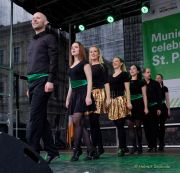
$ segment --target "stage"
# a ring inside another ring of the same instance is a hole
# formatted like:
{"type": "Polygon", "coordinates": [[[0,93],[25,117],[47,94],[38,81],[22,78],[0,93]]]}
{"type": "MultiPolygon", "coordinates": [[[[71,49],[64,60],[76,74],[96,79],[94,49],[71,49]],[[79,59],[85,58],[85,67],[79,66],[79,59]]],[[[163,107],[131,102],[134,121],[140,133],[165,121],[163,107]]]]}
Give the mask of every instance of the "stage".
{"type": "Polygon", "coordinates": [[[146,153],[146,151],[141,155],[134,154],[134,155],[127,154],[126,156],[122,157],[117,157],[116,153],[113,151],[111,151],[103,155],[102,155],[101,159],[89,161],[84,161],[83,159],[85,158],[85,154],[82,155],[79,161],[75,162],[71,162],[69,161],[71,157],[71,152],[59,152],[61,153],[61,157],[50,164],[50,166],[52,169],[54,173],[133,173],[131,172],[138,173],[179,173],[180,171],[180,150],[178,149],[165,149],[167,150],[163,153],[146,153]]]}

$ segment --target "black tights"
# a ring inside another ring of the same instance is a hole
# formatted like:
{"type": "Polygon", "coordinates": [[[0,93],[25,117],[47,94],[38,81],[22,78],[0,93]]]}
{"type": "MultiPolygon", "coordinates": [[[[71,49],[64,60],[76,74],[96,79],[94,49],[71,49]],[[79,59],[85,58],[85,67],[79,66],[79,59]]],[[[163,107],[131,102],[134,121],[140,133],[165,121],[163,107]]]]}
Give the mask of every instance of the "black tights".
{"type": "Polygon", "coordinates": [[[160,147],[164,147],[165,145],[164,141],[165,133],[165,122],[167,118],[162,114],[158,117],[158,125],[159,123],[158,129],[158,133],[159,145],[160,147]]]}
{"type": "Polygon", "coordinates": [[[94,113],[90,115],[89,118],[90,124],[91,136],[92,142],[94,146],[94,147],[98,146],[98,148],[103,148],[102,140],[102,136],[100,127],[99,116],[101,115],[97,114],[94,114],[94,113]]]}
{"type": "Polygon", "coordinates": [[[137,136],[138,147],[141,148],[142,148],[142,131],[141,127],[142,121],[140,120],[129,120],[129,125],[128,123],[129,131],[129,135],[131,143],[132,146],[136,148],[137,146],[136,142],[136,138],[137,136]]]}
{"type": "Polygon", "coordinates": [[[85,122],[85,118],[83,113],[74,113],[72,117],[73,123],[75,127],[74,145],[75,149],[78,149],[76,150],[80,149],[80,148],[81,141],[82,137],[85,144],[86,145],[88,150],[91,150],[91,144],[89,134],[86,127],[85,122]]]}
{"type": "Polygon", "coordinates": [[[125,118],[120,118],[122,119],[115,120],[113,121],[116,127],[117,127],[118,133],[119,144],[119,148],[126,148],[126,135],[124,126],[125,124],[125,118]]]}

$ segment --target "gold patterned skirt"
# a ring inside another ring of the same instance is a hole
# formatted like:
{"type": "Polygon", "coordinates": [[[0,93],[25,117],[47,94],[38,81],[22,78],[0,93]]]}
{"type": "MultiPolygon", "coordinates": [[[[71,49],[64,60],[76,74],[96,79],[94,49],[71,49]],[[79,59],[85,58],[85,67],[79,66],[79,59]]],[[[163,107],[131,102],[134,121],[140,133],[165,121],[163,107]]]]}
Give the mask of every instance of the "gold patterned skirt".
{"type": "Polygon", "coordinates": [[[120,97],[112,98],[111,97],[111,102],[108,109],[108,118],[111,120],[116,120],[121,118],[125,118],[126,116],[131,115],[131,111],[127,108],[127,100],[125,96],[118,96],[120,97]]]}
{"type": "Polygon", "coordinates": [[[106,113],[106,103],[105,105],[106,98],[105,89],[103,88],[101,89],[94,89],[93,88],[92,93],[95,103],[96,107],[96,111],[93,113],[99,114],[106,113]]]}

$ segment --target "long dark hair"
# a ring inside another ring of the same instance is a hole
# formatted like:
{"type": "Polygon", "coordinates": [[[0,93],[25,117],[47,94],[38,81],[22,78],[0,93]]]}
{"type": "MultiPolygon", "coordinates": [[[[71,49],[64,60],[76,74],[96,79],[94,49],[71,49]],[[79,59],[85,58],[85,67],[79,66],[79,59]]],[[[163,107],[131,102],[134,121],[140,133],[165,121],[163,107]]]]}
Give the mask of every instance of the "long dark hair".
{"type": "MultiPolygon", "coordinates": [[[[86,54],[84,46],[79,42],[77,41],[75,41],[72,45],[75,43],[77,43],[79,46],[79,60],[87,59],[86,58],[86,54]]],[[[69,62],[69,66],[73,66],[72,65],[74,62],[74,55],[73,57],[70,51],[69,62]]]]}
{"type": "Polygon", "coordinates": [[[142,72],[140,66],[139,66],[135,64],[134,64],[130,66],[135,66],[137,70],[139,73],[137,74],[137,78],[138,80],[142,80],[142,72]]]}

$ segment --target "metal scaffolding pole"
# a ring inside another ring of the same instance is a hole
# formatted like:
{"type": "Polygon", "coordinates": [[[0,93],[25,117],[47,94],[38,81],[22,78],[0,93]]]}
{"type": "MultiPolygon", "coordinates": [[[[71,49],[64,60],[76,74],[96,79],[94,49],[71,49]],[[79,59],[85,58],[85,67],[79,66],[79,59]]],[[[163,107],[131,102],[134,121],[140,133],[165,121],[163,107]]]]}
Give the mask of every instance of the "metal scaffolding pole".
{"type": "Polygon", "coordinates": [[[13,48],[13,1],[11,0],[11,4],[10,21],[10,32],[9,49],[9,78],[8,82],[9,80],[9,85],[7,86],[9,86],[8,90],[9,92],[8,109],[8,114],[9,112],[8,118],[9,122],[8,127],[8,134],[13,136],[13,74],[14,76],[13,71],[13,50],[12,52],[13,48]]]}
{"type": "Polygon", "coordinates": [[[74,25],[71,25],[71,23],[69,23],[69,55],[71,52],[71,47],[72,43],[76,40],[76,35],[74,29],[74,25]]]}

